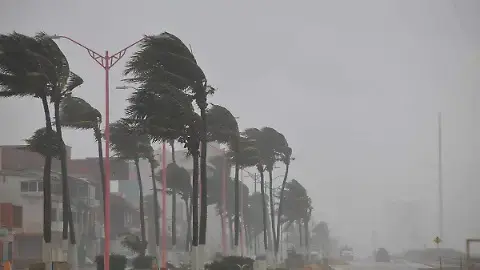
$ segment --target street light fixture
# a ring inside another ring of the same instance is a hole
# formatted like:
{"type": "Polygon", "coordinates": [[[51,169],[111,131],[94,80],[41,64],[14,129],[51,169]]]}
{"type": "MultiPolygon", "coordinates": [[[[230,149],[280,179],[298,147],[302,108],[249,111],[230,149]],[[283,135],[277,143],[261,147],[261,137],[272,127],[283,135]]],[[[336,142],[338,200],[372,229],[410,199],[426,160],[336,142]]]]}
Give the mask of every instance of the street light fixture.
{"type": "MultiPolygon", "coordinates": [[[[109,150],[110,136],[109,119],[110,113],[109,80],[110,70],[125,54],[127,50],[144,40],[147,37],[144,37],[113,54],[109,54],[107,49],[103,55],[93,50],[79,42],[67,36],[59,35],[52,35],[48,37],[53,40],[66,39],[85,49],[91,58],[104,69],[105,75],[105,153],[105,203],[104,201],[105,221],[104,228],[105,232],[104,253],[104,270],[110,270],[110,225],[110,179],[111,175],[110,168],[109,150]]],[[[164,268],[166,265],[166,260],[162,261],[164,268]]]]}

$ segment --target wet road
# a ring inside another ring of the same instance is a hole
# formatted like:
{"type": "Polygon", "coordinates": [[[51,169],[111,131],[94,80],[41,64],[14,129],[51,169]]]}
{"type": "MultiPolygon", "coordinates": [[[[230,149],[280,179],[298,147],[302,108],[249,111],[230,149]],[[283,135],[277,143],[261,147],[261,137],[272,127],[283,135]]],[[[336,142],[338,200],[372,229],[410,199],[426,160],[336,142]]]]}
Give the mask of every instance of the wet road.
{"type": "Polygon", "coordinates": [[[424,265],[406,262],[407,261],[396,261],[389,263],[378,263],[368,260],[364,260],[362,261],[355,261],[350,263],[352,264],[345,266],[337,266],[333,268],[336,270],[392,270],[416,270],[420,268],[430,268],[424,265]]]}

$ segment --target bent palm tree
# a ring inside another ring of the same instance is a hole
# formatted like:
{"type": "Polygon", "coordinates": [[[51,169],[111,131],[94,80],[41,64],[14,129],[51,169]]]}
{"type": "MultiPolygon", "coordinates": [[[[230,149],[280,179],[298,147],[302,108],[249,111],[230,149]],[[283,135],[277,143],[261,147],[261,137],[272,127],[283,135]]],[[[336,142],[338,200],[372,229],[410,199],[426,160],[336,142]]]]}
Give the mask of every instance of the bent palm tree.
{"type": "MultiPolygon", "coordinates": [[[[270,189],[269,188],[270,208],[270,222],[273,239],[273,249],[275,256],[278,249],[276,245],[277,234],[275,228],[275,216],[273,186],[273,172],[274,166],[277,161],[282,159],[282,150],[288,147],[285,137],[281,133],[270,127],[264,127],[260,129],[253,128],[245,130],[246,137],[255,142],[255,146],[259,152],[259,157],[260,161],[257,165],[257,169],[260,174],[262,192],[265,186],[264,179],[264,172],[267,171],[269,175],[270,189]]],[[[265,226],[267,226],[268,221],[265,217],[265,226]]],[[[265,203],[265,210],[267,213],[267,207],[265,203]]],[[[264,229],[267,233],[267,228],[264,229]]]]}
{"type": "Polygon", "coordinates": [[[122,119],[110,125],[110,142],[112,150],[119,158],[133,161],[135,165],[137,174],[137,180],[139,188],[140,198],[139,197],[140,213],[141,237],[142,241],[146,243],[145,220],[143,188],[142,179],[141,179],[139,163],[140,159],[145,157],[150,145],[150,139],[145,135],[140,135],[138,129],[134,128],[126,119],[122,119]]]}
{"type": "Polygon", "coordinates": [[[277,217],[277,236],[275,240],[275,252],[279,253],[278,252],[280,245],[281,226],[281,222],[280,222],[283,210],[283,206],[284,202],[283,203],[284,193],[287,182],[290,163],[292,159],[291,154],[292,156],[292,150],[291,148],[287,146],[288,147],[284,147],[283,151],[281,151],[282,157],[281,155],[281,160],[285,165],[285,171],[280,191],[279,198],[279,203],[277,217]]]}
{"type": "Polygon", "coordinates": [[[150,145],[145,147],[145,156],[149,162],[152,181],[153,195],[153,210],[154,214],[153,216],[154,220],[155,234],[155,242],[157,249],[157,251],[160,245],[160,235],[159,216],[160,210],[159,212],[158,197],[158,192],[156,184],[155,171],[156,167],[158,167],[158,163],[155,158],[154,154],[154,150],[152,146],[150,145]]]}
{"type": "MultiPolygon", "coordinates": [[[[17,96],[32,95],[41,99],[44,110],[46,125],[46,131],[49,136],[53,136],[53,130],[47,97],[50,97],[54,105],[55,118],[59,120],[59,106],[62,97],[71,93],[75,87],[79,86],[83,82],[81,78],[71,73],[66,57],[52,39],[43,33],[39,33],[33,38],[15,33],[0,36],[0,85],[3,91],[0,96],[17,96]]],[[[57,135],[61,143],[61,150],[60,155],[62,174],[63,211],[63,239],[68,239],[68,226],[70,226],[70,238],[72,245],[76,244],[73,220],[70,207],[66,161],[66,151],[62,136],[60,123],[56,120],[57,135]]],[[[51,237],[50,221],[51,219],[51,194],[49,176],[51,169],[51,156],[45,156],[44,177],[44,193],[45,198],[44,205],[45,210],[44,223],[44,238],[46,243],[50,243],[51,237]]],[[[76,251],[68,252],[74,259],[76,251]]],[[[72,267],[76,267],[76,262],[72,267]]]]}
{"type": "MultiPolygon", "coordinates": [[[[201,174],[202,190],[201,194],[202,198],[200,227],[199,244],[204,247],[206,241],[207,215],[207,158],[206,154],[207,134],[207,96],[214,93],[214,89],[207,84],[206,76],[198,65],[196,60],[192,53],[184,43],[178,37],[166,32],[159,35],[145,38],[140,44],[140,50],[134,54],[128,63],[125,72],[126,75],[134,75],[129,81],[137,83],[156,82],[160,81],[186,93],[193,99],[200,109],[200,128],[195,133],[201,143],[201,147],[200,170],[201,174]]],[[[193,150],[194,154],[198,150],[193,150]]]]}
{"type": "MultiPolygon", "coordinates": [[[[32,96],[40,99],[42,103],[45,120],[45,129],[42,131],[46,137],[52,138],[55,136],[53,132],[51,116],[48,103],[48,98],[51,93],[49,74],[50,74],[51,65],[45,65],[42,54],[43,48],[40,42],[33,38],[15,32],[7,35],[0,35],[0,97],[17,97],[32,96]]],[[[43,203],[44,212],[43,217],[43,239],[46,244],[51,243],[51,216],[52,212],[51,197],[51,174],[52,154],[49,150],[44,153],[43,192],[44,196],[43,203]]]]}
{"type": "MultiPolygon", "coordinates": [[[[68,183],[67,158],[66,147],[63,139],[62,128],[60,120],[60,104],[63,98],[71,95],[72,91],[83,83],[83,79],[70,71],[69,64],[66,57],[54,41],[49,36],[44,33],[38,33],[35,37],[38,42],[42,45],[43,49],[42,57],[44,63],[50,66],[49,79],[49,84],[51,93],[50,98],[54,107],[55,127],[61,142],[61,147],[60,158],[62,178],[63,230],[62,235],[64,240],[68,240],[68,229],[70,226],[70,240],[72,245],[76,245],[75,232],[73,218],[71,214],[70,197],[68,183]]],[[[77,250],[73,250],[68,254],[73,258],[77,250]]],[[[76,260],[74,266],[76,268],[76,260]]]]}
{"type": "MultiPolygon", "coordinates": [[[[218,105],[213,105],[207,110],[208,124],[208,139],[211,141],[215,141],[228,144],[230,149],[234,156],[238,154],[240,149],[240,135],[237,120],[228,109],[218,105]]],[[[234,214],[234,221],[235,235],[234,242],[235,250],[238,252],[240,224],[240,199],[239,195],[240,185],[239,176],[240,164],[238,159],[234,159],[235,164],[234,183],[234,214]]]]}
{"type": "Polygon", "coordinates": [[[102,134],[100,126],[102,120],[100,112],[84,100],[78,97],[69,96],[64,98],[61,104],[60,111],[60,119],[62,125],[70,128],[84,130],[92,130],[95,139],[97,143],[98,160],[101,179],[102,197],[102,204],[104,211],[105,187],[105,174],[102,141],[102,134]]]}
{"type": "Polygon", "coordinates": [[[294,179],[289,182],[287,182],[284,194],[285,210],[283,214],[283,220],[287,221],[287,224],[291,224],[296,221],[299,227],[300,243],[302,245],[302,239],[308,252],[309,231],[308,222],[310,221],[311,213],[313,208],[311,204],[311,199],[308,195],[306,189],[296,180],[294,179]],[[302,226],[303,228],[303,238],[302,235],[302,226]]]}

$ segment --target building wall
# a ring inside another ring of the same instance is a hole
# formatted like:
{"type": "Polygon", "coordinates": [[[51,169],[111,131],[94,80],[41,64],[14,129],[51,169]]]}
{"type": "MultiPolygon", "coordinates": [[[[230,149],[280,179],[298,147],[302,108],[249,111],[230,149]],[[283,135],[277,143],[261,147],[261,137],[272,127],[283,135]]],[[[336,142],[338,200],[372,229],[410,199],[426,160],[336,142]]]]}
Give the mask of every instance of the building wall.
{"type": "MultiPolygon", "coordinates": [[[[22,181],[35,180],[30,177],[12,176],[5,176],[4,181],[0,181],[0,202],[8,202],[23,206],[23,228],[18,232],[29,233],[42,233],[43,221],[43,195],[40,191],[36,193],[32,192],[22,193],[20,188],[22,181]]],[[[61,224],[60,220],[62,208],[61,200],[60,196],[52,195],[52,231],[61,231],[61,224]]]]}
{"type": "MultiPolygon", "coordinates": [[[[4,145],[0,147],[0,170],[11,170],[34,169],[42,169],[44,165],[44,158],[40,154],[36,153],[30,151],[25,149],[25,145],[4,145]]],[[[52,164],[52,171],[60,171],[60,163],[58,159],[53,159],[52,164]]],[[[67,146],[67,159],[70,159],[71,147],[67,146]]]]}

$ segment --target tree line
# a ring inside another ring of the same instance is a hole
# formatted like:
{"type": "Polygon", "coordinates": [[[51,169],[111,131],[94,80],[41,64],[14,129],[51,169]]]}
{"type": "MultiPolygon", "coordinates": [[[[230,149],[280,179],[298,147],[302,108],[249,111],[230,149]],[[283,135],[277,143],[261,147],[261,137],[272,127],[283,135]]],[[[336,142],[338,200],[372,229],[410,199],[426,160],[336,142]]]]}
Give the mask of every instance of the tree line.
{"type": "MultiPolygon", "coordinates": [[[[139,165],[140,159],[146,159],[150,165],[153,188],[153,208],[155,228],[155,245],[159,245],[159,211],[157,182],[161,176],[154,154],[154,144],[167,143],[171,149],[172,156],[166,172],[168,193],[174,197],[179,196],[185,202],[188,233],[185,246],[187,250],[205,246],[206,242],[208,205],[217,205],[218,212],[222,215],[219,189],[223,172],[227,174],[229,200],[225,217],[234,229],[233,246],[238,247],[242,222],[249,244],[263,233],[263,242],[265,251],[278,255],[282,231],[293,223],[303,224],[306,242],[308,242],[308,226],[313,208],[307,190],[296,180],[287,180],[293,152],[284,135],[270,127],[240,129],[236,117],[224,106],[209,103],[209,99],[216,91],[201,68],[192,51],[175,35],[165,32],[158,35],[146,36],[127,62],[124,72],[124,82],[131,86],[124,117],[110,125],[110,147],[117,158],[134,161],[140,196],[140,217],[141,229],[140,238],[143,243],[143,255],[146,249],[144,197],[139,165]],[[250,193],[247,186],[240,182],[240,171],[248,168],[255,168],[260,178],[260,193],[250,193]],[[207,142],[217,142],[227,147],[227,155],[210,160],[215,168],[212,176],[207,176],[207,142]],[[178,143],[182,145],[191,157],[193,170],[192,174],[176,163],[175,148],[178,143]],[[279,162],[284,165],[283,179],[279,188],[274,185],[274,169],[279,162]],[[243,208],[241,212],[240,197],[243,190],[243,208]]],[[[42,102],[45,124],[26,140],[27,148],[45,157],[43,180],[44,203],[43,236],[45,243],[51,243],[51,167],[53,157],[61,161],[63,205],[63,239],[69,239],[72,245],[76,244],[75,231],[70,202],[66,148],[62,128],[90,130],[97,145],[102,194],[105,199],[105,180],[104,155],[102,145],[104,138],[101,113],[85,100],[74,95],[83,82],[83,78],[71,71],[67,58],[53,40],[46,33],[39,33],[33,36],[12,33],[0,35],[0,96],[13,98],[30,97],[36,98],[42,102]]],[[[176,244],[175,219],[173,215],[172,220],[172,245],[176,244]]]]}

